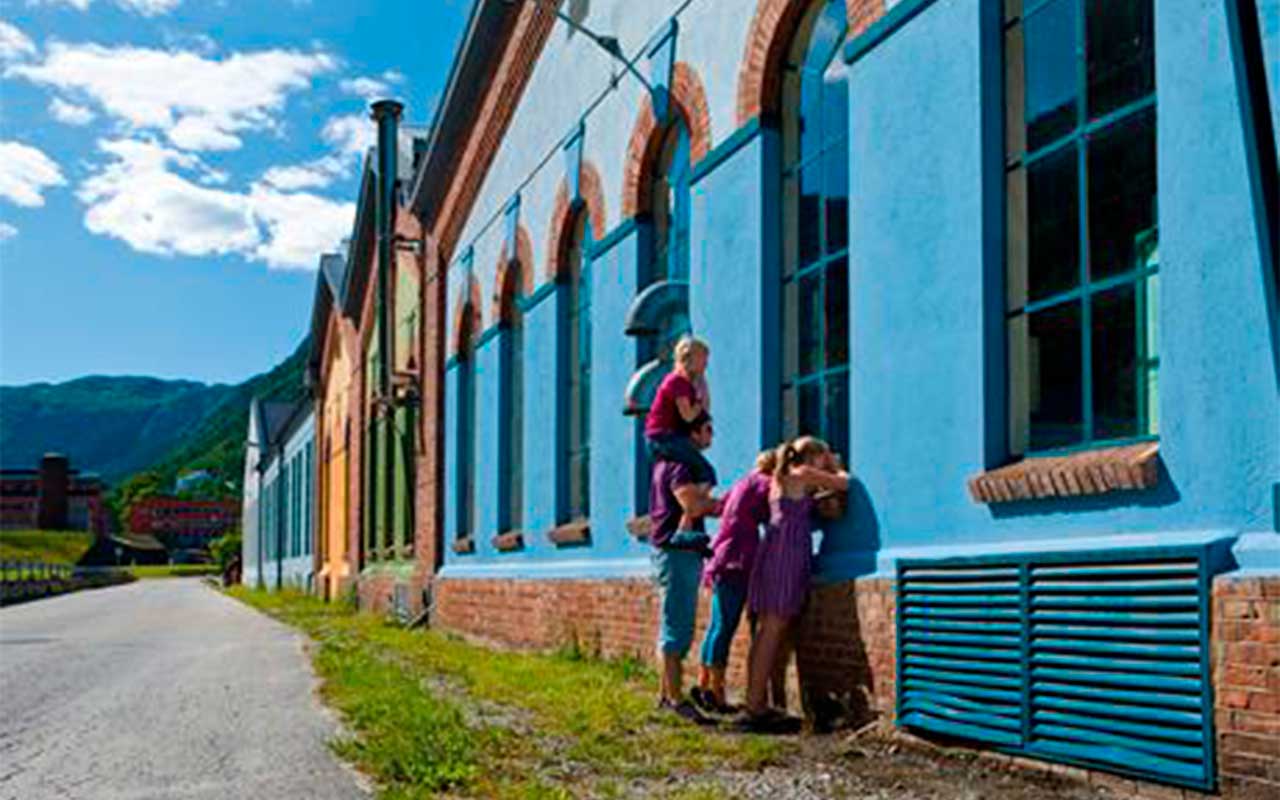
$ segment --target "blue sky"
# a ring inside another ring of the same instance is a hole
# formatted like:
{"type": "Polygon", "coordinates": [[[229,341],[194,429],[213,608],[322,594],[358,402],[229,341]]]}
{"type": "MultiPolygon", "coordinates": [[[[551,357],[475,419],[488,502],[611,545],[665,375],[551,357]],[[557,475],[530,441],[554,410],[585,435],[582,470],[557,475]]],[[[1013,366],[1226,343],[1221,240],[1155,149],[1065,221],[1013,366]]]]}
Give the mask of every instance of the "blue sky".
{"type": "Polygon", "coordinates": [[[307,333],[318,255],[334,248],[350,229],[360,156],[373,137],[367,101],[388,93],[406,102],[408,122],[426,123],[439,99],[471,0],[258,0],[6,0],[0,26],[0,384],[64,380],[88,374],[141,375],[235,383],[279,363],[307,333]]]}

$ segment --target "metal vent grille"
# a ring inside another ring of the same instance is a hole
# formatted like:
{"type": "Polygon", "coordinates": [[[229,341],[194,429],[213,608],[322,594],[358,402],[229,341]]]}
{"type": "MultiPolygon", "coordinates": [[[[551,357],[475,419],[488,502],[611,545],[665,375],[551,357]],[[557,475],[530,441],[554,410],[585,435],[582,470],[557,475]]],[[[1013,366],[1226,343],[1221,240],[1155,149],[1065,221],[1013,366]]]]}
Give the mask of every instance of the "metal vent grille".
{"type": "Polygon", "coordinates": [[[1202,789],[1214,788],[1211,685],[1209,679],[1209,585],[1216,560],[1209,545],[1190,548],[1116,552],[1096,555],[1054,554],[900,562],[898,568],[898,720],[902,725],[992,745],[1003,750],[1202,789]]]}

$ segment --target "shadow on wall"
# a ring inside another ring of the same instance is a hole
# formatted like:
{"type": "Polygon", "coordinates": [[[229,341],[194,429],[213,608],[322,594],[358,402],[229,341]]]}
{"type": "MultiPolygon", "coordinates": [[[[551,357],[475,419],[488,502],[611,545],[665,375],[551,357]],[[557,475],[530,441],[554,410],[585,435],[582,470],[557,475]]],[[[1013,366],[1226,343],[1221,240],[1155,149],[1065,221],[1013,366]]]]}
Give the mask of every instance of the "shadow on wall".
{"type": "Polygon", "coordinates": [[[1114,510],[1129,507],[1159,507],[1173,505],[1181,499],[1181,494],[1162,460],[1157,462],[1158,478],[1155,489],[1117,491],[1104,494],[1061,498],[1049,498],[989,504],[987,508],[993,518],[1000,519],[1063,513],[1077,514],[1085,512],[1114,510]]]}

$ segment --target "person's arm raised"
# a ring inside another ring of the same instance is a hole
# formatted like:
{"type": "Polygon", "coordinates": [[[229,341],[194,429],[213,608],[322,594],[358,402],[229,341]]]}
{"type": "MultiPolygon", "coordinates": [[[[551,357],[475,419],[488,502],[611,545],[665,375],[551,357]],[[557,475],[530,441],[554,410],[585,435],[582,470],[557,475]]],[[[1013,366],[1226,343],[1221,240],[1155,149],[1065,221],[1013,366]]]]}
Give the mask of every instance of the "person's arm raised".
{"type": "Polygon", "coordinates": [[[809,487],[841,492],[847,491],[849,483],[849,474],[843,471],[833,472],[807,465],[799,465],[791,469],[792,477],[799,479],[809,487]]]}

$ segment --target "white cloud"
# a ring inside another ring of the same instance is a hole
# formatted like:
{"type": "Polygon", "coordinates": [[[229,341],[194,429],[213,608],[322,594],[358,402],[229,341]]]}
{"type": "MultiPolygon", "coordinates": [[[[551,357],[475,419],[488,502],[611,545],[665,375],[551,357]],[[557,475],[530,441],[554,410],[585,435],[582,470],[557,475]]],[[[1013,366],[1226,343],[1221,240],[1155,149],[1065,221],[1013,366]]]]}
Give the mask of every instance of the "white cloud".
{"type": "Polygon", "coordinates": [[[39,207],[44,205],[43,191],[48,188],[64,185],[66,181],[58,164],[39,149],[14,141],[0,141],[0,197],[22,207],[39,207]]]}
{"type": "Polygon", "coordinates": [[[319,254],[335,247],[350,229],[354,204],[336,202],[315,194],[283,192],[265,184],[255,184],[245,193],[200,185],[223,176],[206,166],[199,158],[152,141],[133,139],[99,141],[99,148],[113,160],[84,182],[76,195],[86,204],[85,225],[92,232],[120,239],[141,252],[165,255],[200,256],[235,254],[278,268],[314,268],[319,254]],[[192,181],[185,173],[194,173],[198,180],[192,181]]]}
{"type": "MultiPolygon", "coordinates": [[[[115,0],[115,4],[122,9],[146,16],[156,16],[166,14],[181,4],[182,0],[115,0]]],[[[88,10],[93,0],[28,0],[28,5],[45,5],[66,6],[81,11],[88,10]]]]}
{"type": "Polygon", "coordinates": [[[190,150],[229,150],[241,147],[241,132],[278,129],[277,115],[290,93],[308,87],[313,77],[336,68],[337,61],[327,54],[280,50],[234,53],[223,59],[209,58],[190,51],[127,47],[109,48],[94,44],[69,44],[56,42],[49,45],[42,61],[7,67],[4,76],[17,76],[87,98],[134,132],[161,132],[176,146],[190,150]]]}
{"type": "Polygon", "coordinates": [[[11,225],[0,221],[0,242],[3,242],[14,237],[18,234],[18,229],[11,225]]]}
{"type": "Polygon", "coordinates": [[[393,87],[404,82],[405,76],[397,70],[387,70],[378,77],[361,76],[339,81],[339,89],[344,93],[368,100],[376,99],[388,96],[392,93],[393,87]]]}
{"type": "Polygon", "coordinates": [[[94,120],[96,116],[89,108],[71,103],[56,97],[49,104],[49,114],[55,119],[66,124],[77,126],[85,126],[94,120]]]}
{"type": "Polygon", "coordinates": [[[301,164],[272,167],[262,175],[263,182],[282,190],[326,187],[339,178],[350,175],[353,166],[359,163],[367,149],[373,145],[376,137],[374,126],[368,117],[360,113],[331,117],[322,128],[321,139],[333,149],[329,154],[301,164]]]}
{"type": "Polygon", "coordinates": [[[0,19],[0,61],[15,61],[36,53],[36,48],[32,40],[16,27],[0,19]]]}

